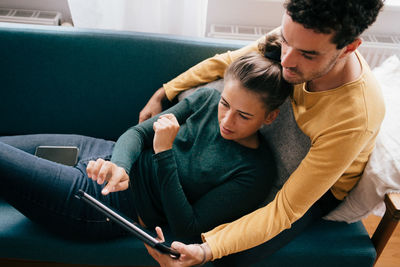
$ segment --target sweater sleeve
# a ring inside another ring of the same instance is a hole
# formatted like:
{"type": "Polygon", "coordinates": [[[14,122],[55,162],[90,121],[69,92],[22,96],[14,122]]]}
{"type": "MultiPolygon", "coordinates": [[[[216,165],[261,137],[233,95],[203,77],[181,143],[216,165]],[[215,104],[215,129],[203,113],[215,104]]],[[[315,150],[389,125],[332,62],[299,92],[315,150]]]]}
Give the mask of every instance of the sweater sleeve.
{"type": "Polygon", "coordinates": [[[201,105],[205,102],[211,91],[207,90],[199,90],[177,104],[158,115],[130,128],[118,138],[113,151],[111,161],[112,162],[121,167],[129,174],[132,166],[136,161],[144,149],[153,147],[153,142],[154,134],[153,123],[157,120],[160,115],[170,113],[174,114],[180,124],[184,123],[189,116],[201,105]]]}
{"type": "MultiPolygon", "coordinates": [[[[181,74],[169,82],[163,85],[166,94],[168,99],[171,100],[175,98],[179,93],[188,89],[192,87],[207,83],[223,77],[226,69],[233,61],[244,55],[255,51],[259,52],[258,46],[260,42],[265,42],[265,35],[258,40],[244,47],[234,51],[229,51],[222,54],[218,54],[199,63],[191,68],[185,72],[181,74]]],[[[267,34],[275,33],[280,31],[280,27],[273,30],[267,34]]]]}
{"type": "Polygon", "coordinates": [[[152,118],[140,124],[130,128],[124,133],[119,137],[116,143],[112,154],[111,161],[120,167],[124,168],[129,175],[132,165],[136,162],[142,151],[146,148],[152,147],[152,143],[154,132],[152,125],[156,118],[152,118]]]}
{"type": "Polygon", "coordinates": [[[309,152],[296,170],[289,178],[282,188],[277,194],[274,200],[267,205],[229,224],[221,225],[202,235],[203,240],[208,243],[212,251],[213,259],[217,259],[227,255],[248,249],[261,244],[269,240],[284,230],[290,228],[291,224],[304,215],[304,214],[323,194],[331,188],[361,151],[367,142],[371,140],[372,133],[368,131],[344,131],[333,136],[328,135],[320,138],[312,147],[309,152]]]}
{"type": "Polygon", "coordinates": [[[273,179],[264,179],[270,175],[263,173],[263,179],[257,179],[255,176],[259,174],[253,166],[236,174],[232,178],[209,191],[194,203],[190,203],[185,194],[180,183],[175,158],[171,149],[154,155],[153,157],[156,163],[156,168],[158,180],[160,186],[161,198],[164,210],[170,227],[173,233],[180,237],[186,237],[197,236],[203,231],[210,229],[216,225],[230,221],[243,215],[255,209],[261,202],[264,198],[268,188],[273,179]]]}

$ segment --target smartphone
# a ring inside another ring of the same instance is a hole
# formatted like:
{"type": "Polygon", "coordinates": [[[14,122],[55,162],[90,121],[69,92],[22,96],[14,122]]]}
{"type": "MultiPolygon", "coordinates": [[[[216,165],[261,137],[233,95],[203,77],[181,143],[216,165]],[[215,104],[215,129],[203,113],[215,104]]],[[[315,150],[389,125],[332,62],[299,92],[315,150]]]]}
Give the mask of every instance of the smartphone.
{"type": "Polygon", "coordinates": [[[79,148],[74,146],[38,146],[35,151],[35,155],[42,158],[55,162],[70,166],[75,166],[77,162],[79,153],[79,148]]]}
{"type": "Polygon", "coordinates": [[[148,245],[156,249],[160,252],[165,254],[169,254],[172,258],[179,258],[181,254],[172,248],[165,242],[161,242],[146,232],[136,223],[132,222],[121,214],[119,214],[106,205],[99,201],[89,194],[80,189],[75,196],[77,198],[83,200],[97,210],[105,215],[109,219],[115,222],[125,229],[131,233],[136,237],[148,245]]]}

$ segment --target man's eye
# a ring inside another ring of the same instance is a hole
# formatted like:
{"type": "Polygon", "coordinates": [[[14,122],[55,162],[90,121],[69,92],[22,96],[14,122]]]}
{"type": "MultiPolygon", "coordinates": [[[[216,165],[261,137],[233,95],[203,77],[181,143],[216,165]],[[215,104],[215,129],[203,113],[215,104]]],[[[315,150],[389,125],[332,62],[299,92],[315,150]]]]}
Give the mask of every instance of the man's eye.
{"type": "Polygon", "coordinates": [[[242,119],[248,120],[250,119],[242,114],[239,114],[242,119]]]}

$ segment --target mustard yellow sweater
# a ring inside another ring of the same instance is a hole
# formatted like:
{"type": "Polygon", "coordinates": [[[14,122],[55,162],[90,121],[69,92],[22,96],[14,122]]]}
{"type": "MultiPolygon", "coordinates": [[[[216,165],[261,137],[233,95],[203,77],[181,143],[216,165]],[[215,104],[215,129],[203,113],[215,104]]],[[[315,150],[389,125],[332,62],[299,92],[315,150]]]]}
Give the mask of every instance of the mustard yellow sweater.
{"type": "MultiPolygon", "coordinates": [[[[273,201],[267,205],[231,223],[221,225],[202,235],[203,240],[207,242],[212,250],[213,260],[234,253],[254,247],[269,240],[284,230],[290,228],[292,223],[301,218],[304,214],[329,188],[336,198],[342,200],[355,185],[362,175],[363,170],[374,147],[375,139],[384,116],[384,103],[378,84],[365,61],[360,54],[355,52],[362,66],[362,73],[358,79],[331,90],[319,92],[311,92],[307,91],[304,84],[296,85],[292,99],[292,104],[296,121],[299,127],[311,139],[311,147],[309,152],[278,193],[273,201]]],[[[238,50],[217,55],[198,64],[176,78],[163,85],[167,96],[171,100],[180,92],[193,86],[212,81],[222,77],[227,66],[233,61],[244,54],[254,51],[258,51],[258,43],[262,39],[238,50]]]]}

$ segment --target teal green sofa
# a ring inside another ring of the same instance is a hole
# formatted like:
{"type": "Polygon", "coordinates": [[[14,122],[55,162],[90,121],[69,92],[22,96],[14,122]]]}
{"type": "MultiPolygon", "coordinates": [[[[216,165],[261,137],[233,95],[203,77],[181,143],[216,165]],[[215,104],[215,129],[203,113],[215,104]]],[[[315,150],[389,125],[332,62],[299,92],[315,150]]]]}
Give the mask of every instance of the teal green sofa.
{"type": "MultiPolygon", "coordinates": [[[[142,33],[76,29],[72,28],[0,24],[0,135],[43,133],[74,133],[115,140],[126,129],[137,122],[139,112],[153,93],[164,83],[200,61],[217,53],[242,47],[245,43],[238,41],[190,38],[142,33]]],[[[78,266],[86,265],[105,266],[157,266],[156,262],[148,255],[142,243],[133,237],[124,238],[100,243],[93,243],[64,239],[53,235],[29,220],[9,205],[0,199],[0,266],[51,266],[56,263],[78,266]]],[[[253,266],[372,266],[376,256],[374,247],[361,222],[350,224],[322,220],[274,254],[253,266]]],[[[170,241],[175,240],[173,236],[167,235],[170,241]]]]}

